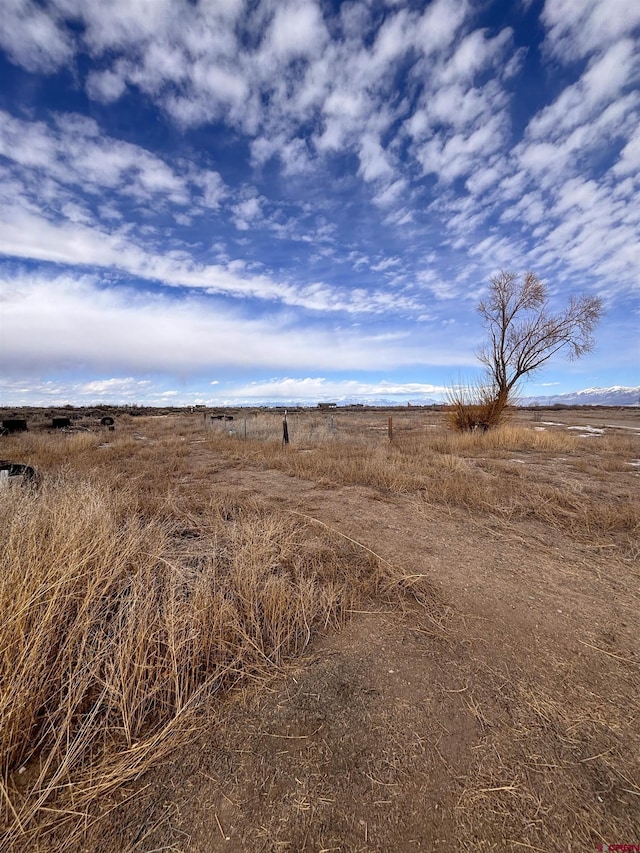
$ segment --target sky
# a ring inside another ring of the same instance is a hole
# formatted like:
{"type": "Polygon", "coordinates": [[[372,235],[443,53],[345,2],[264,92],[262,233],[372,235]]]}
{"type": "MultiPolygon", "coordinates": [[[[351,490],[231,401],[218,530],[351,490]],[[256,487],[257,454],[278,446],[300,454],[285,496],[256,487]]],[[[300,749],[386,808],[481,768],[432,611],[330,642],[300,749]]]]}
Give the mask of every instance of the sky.
{"type": "Polygon", "coordinates": [[[525,395],[560,394],[588,387],[640,386],[640,2],[633,0],[204,0],[2,0],[0,19],[0,405],[124,404],[171,405],[387,399],[399,402],[440,398],[447,388],[476,381],[484,332],[476,305],[499,270],[534,271],[548,286],[551,309],[560,311],[574,294],[599,295],[605,304],[594,351],[577,361],[553,360],[521,388],[525,395]]]}

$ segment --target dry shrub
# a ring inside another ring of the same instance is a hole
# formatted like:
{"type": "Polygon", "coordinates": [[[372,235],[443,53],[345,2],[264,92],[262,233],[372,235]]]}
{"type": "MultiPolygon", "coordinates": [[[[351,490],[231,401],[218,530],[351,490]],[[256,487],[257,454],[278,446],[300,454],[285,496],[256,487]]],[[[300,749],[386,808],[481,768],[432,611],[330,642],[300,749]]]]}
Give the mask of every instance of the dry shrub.
{"type": "Polygon", "coordinates": [[[448,403],[446,417],[449,427],[456,432],[472,432],[477,430],[485,432],[503,422],[506,413],[508,400],[506,396],[499,395],[494,387],[477,385],[464,388],[458,388],[451,390],[448,394],[448,403]]]}
{"type": "Polygon", "coordinates": [[[0,505],[0,716],[2,824],[4,844],[22,844],[62,820],[77,821],[95,797],[138,776],[191,733],[200,718],[197,712],[210,696],[250,672],[257,677],[306,645],[317,626],[336,621],[357,598],[379,587],[385,574],[371,554],[298,518],[276,516],[257,506],[234,506],[228,498],[210,502],[198,518],[191,512],[190,527],[168,509],[178,505],[174,495],[162,515],[149,519],[131,511],[138,501],[133,489],[113,490],[97,483],[59,477],[35,495],[12,487],[0,505]]]}

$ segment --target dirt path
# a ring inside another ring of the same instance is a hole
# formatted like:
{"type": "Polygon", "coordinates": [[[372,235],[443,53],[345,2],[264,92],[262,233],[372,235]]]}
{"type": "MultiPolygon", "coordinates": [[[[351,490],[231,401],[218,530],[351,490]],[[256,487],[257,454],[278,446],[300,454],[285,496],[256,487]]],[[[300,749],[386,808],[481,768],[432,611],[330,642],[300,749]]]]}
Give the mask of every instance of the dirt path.
{"type": "Polygon", "coordinates": [[[638,567],[610,556],[610,549],[576,544],[538,524],[498,525],[422,504],[415,497],[390,495],[359,487],[326,488],[270,470],[228,467],[222,462],[196,474],[207,478],[213,489],[259,498],[314,519],[359,542],[409,574],[425,574],[434,591],[433,605],[424,609],[408,598],[402,607],[374,603],[353,614],[344,629],[313,639],[307,656],[274,676],[267,689],[238,689],[213,712],[210,727],[197,743],[115,799],[131,799],[89,833],[83,849],[94,851],[133,850],[228,851],[596,850],[598,843],[640,843],[640,722],[638,718],[640,653],[637,626],[638,567]]]}

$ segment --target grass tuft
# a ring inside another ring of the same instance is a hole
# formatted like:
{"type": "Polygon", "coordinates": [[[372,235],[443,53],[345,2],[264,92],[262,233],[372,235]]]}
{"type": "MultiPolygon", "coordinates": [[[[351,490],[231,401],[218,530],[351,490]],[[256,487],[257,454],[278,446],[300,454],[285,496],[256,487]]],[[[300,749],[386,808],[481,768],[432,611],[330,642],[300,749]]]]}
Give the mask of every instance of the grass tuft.
{"type": "Polygon", "coordinates": [[[227,497],[211,499],[197,517],[174,492],[157,501],[155,516],[131,511],[143,503],[133,483],[124,489],[62,475],[46,483],[36,496],[13,487],[0,505],[0,738],[2,745],[2,812],[5,842],[10,843],[82,814],[95,798],[137,776],[194,732],[202,704],[249,673],[257,679],[305,646],[319,626],[338,624],[349,607],[379,586],[385,570],[374,556],[303,519],[277,515],[251,503],[235,504],[227,497]]]}

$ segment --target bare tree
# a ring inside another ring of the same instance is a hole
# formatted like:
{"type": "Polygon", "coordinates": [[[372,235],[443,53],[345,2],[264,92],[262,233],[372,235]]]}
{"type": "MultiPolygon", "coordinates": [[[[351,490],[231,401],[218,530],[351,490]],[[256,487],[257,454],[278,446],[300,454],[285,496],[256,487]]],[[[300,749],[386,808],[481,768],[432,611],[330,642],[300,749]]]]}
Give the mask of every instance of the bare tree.
{"type": "Polygon", "coordinates": [[[538,369],[556,354],[561,353],[570,359],[577,359],[594,348],[593,332],[602,314],[603,308],[601,298],[586,295],[570,297],[567,307],[555,315],[549,311],[547,288],[531,271],[520,277],[516,272],[502,271],[492,279],[488,298],[479,303],[478,308],[488,332],[488,340],[478,353],[479,360],[487,367],[497,412],[509,402],[509,396],[520,379],[538,369]]]}

